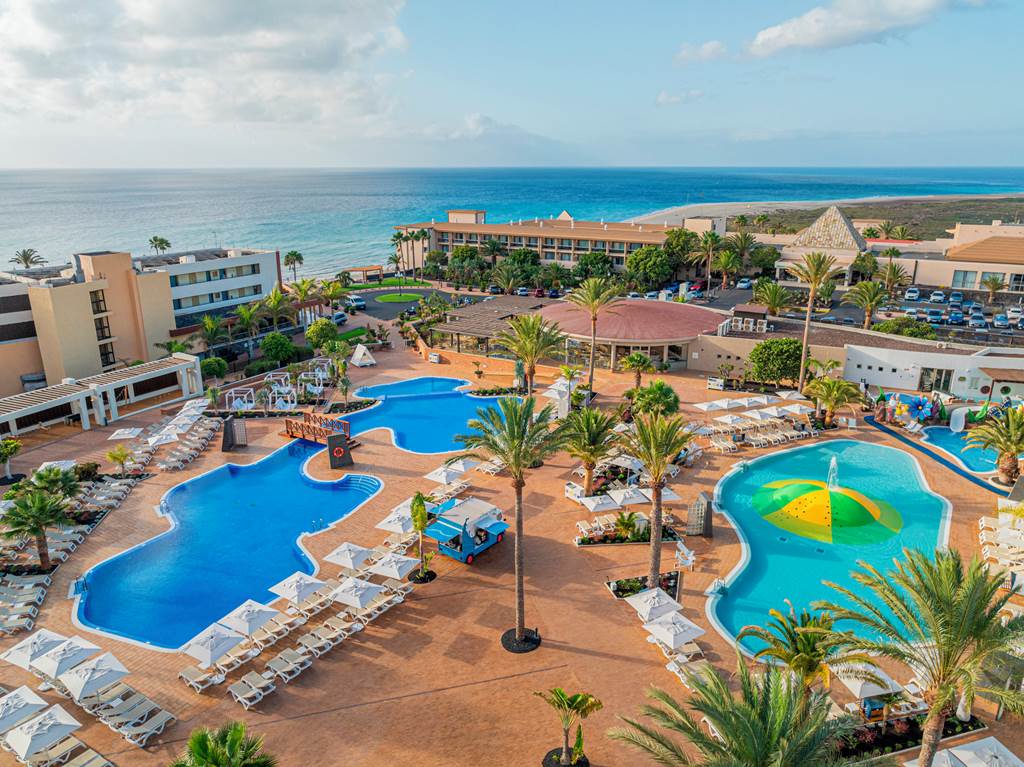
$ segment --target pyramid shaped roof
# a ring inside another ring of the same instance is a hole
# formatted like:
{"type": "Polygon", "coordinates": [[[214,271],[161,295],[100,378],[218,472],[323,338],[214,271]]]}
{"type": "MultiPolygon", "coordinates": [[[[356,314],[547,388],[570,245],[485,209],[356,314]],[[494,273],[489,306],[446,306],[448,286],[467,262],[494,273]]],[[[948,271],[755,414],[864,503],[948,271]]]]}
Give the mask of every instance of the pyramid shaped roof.
{"type": "Polygon", "coordinates": [[[866,242],[847,216],[837,206],[830,206],[817,220],[801,232],[790,245],[794,247],[827,250],[831,249],[861,251],[867,250],[866,242]]]}

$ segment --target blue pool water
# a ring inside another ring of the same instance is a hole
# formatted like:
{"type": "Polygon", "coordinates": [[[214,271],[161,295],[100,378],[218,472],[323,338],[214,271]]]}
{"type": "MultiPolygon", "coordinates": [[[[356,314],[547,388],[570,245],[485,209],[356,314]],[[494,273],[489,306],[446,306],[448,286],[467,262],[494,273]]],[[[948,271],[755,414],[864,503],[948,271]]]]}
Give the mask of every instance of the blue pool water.
{"type": "Polygon", "coordinates": [[[394,444],[398,447],[412,452],[430,454],[460,450],[463,446],[454,439],[456,435],[468,433],[467,422],[476,416],[480,408],[494,405],[498,397],[472,397],[456,388],[468,384],[465,380],[435,377],[427,377],[362,388],[356,391],[357,396],[382,398],[382,402],[368,409],[343,416],[350,423],[353,436],[378,428],[391,429],[394,444]]]}
{"type": "Polygon", "coordinates": [[[949,454],[969,471],[976,473],[990,473],[996,470],[998,456],[996,452],[988,449],[976,448],[964,450],[967,444],[965,439],[966,432],[955,433],[945,426],[930,426],[925,428],[923,438],[929,445],[949,454]]]}
{"type": "Polygon", "coordinates": [[[77,617],[83,624],[121,636],[165,648],[177,648],[248,599],[264,602],[277,598],[266,589],[296,571],[314,573],[314,564],[298,545],[297,538],[342,519],[379,490],[382,483],[372,476],[350,475],[336,482],[315,482],[301,471],[306,461],[323,447],[296,440],[251,466],[226,465],[175,487],[164,498],[176,524],[170,531],[94,567],[86,574],[85,590],[77,606],[77,617]]]}
{"type": "MultiPolygon", "coordinates": [[[[860,559],[886,570],[905,547],[929,551],[944,543],[948,502],[926,487],[912,456],[901,450],[849,440],[834,440],[760,457],[725,477],[716,488],[716,506],[729,514],[742,531],[749,546],[749,561],[728,585],[724,595],[711,601],[709,611],[733,638],[748,624],[763,625],[771,608],[786,612],[786,598],[799,610],[820,599],[836,600],[839,595],[821,582],[825,580],[848,586],[854,585],[849,573],[860,559]],[[832,456],[838,460],[838,484],[895,509],[902,518],[902,526],[896,534],[873,543],[847,544],[828,543],[788,532],[762,517],[753,504],[754,495],[767,483],[789,479],[826,481],[832,456]]],[[[745,649],[758,650],[757,644],[744,639],[745,649]]]]}

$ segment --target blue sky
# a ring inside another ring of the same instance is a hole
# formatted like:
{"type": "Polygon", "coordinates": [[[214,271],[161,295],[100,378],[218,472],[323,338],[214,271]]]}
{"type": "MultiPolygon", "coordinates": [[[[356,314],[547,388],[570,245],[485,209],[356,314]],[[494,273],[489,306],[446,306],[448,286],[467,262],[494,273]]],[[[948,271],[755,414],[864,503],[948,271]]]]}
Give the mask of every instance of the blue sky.
{"type": "Polygon", "coordinates": [[[1024,4],[1008,0],[635,0],[629,3],[574,0],[504,3],[463,0],[246,0],[0,0],[0,167],[124,167],[486,165],[1020,165],[1024,107],[1016,96],[1020,29],[1024,28],[1024,4]]]}

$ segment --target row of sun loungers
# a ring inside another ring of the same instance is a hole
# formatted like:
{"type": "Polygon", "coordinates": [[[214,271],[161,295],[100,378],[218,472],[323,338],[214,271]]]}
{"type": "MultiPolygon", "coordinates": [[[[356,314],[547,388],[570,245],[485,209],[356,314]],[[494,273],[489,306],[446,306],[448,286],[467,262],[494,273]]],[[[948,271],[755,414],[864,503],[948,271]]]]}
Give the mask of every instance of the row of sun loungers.
{"type": "Polygon", "coordinates": [[[470,488],[470,482],[463,480],[439,487],[436,491],[431,493],[436,501],[441,502],[448,500],[461,494],[470,488]]]}
{"type": "MultiPolygon", "coordinates": [[[[576,527],[582,537],[593,538],[600,538],[615,532],[618,517],[612,513],[596,517],[593,521],[581,520],[576,522],[576,527]]],[[[643,530],[649,523],[648,517],[642,512],[635,512],[634,522],[638,530],[643,530]]]]}
{"type": "Polygon", "coordinates": [[[46,749],[33,755],[23,763],[32,767],[53,767],[57,765],[63,765],[63,767],[112,767],[111,763],[76,737],[69,736],[46,749]]]}
{"type": "Polygon", "coordinates": [[[496,475],[505,469],[505,462],[498,458],[493,458],[490,460],[477,465],[476,470],[492,476],[496,475]]]}
{"type": "Polygon", "coordinates": [[[200,454],[204,451],[220,427],[221,423],[220,419],[200,418],[192,430],[179,436],[176,446],[170,450],[164,459],[157,461],[157,467],[165,471],[178,470],[182,469],[190,463],[200,454]]]}
{"type": "Polygon", "coordinates": [[[989,564],[993,564],[1007,571],[1005,588],[1013,588],[1018,580],[1024,577],[1024,519],[1008,513],[1001,513],[996,517],[982,517],[979,521],[979,540],[983,557],[989,564]]]}

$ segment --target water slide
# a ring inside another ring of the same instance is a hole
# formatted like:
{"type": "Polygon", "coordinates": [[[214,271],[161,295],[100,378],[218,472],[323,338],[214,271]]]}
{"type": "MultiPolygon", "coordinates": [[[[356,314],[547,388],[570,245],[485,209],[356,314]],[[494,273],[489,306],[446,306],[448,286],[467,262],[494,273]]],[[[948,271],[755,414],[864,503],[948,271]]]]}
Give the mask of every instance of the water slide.
{"type": "Polygon", "coordinates": [[[951,412],[949,422],[949,428],[954,433],[959,433],[964,431],[965,424],[967,417],[970,412],[970,407],[964,406],[955,409],[951,412]]]}

